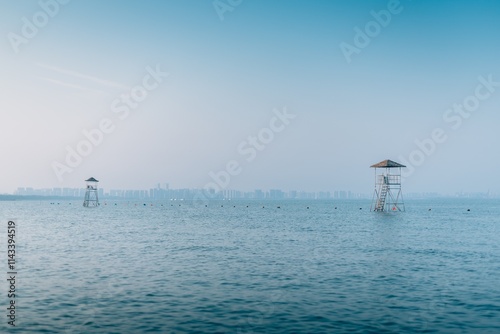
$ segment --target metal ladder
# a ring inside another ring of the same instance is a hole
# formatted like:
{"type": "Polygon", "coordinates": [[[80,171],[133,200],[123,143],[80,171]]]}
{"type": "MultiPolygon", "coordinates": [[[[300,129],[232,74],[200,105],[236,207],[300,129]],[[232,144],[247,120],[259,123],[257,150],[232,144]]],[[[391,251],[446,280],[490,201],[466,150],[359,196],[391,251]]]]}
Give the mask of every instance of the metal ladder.
{"type": "Polygon", "coordinates": [[[384,208],[387,195],[388,191],[388,187],[387,180],[384,176],[384,182],[381,187],[380,193],[375,209],[375,211],[384,211],[384,208]]]}

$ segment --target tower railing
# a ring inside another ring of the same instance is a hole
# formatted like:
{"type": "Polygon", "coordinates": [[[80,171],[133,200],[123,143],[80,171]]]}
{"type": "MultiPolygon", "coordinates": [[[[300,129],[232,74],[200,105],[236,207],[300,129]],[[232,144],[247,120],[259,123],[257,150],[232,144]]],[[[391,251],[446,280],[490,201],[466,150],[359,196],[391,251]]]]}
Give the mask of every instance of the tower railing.
{"type": "Polygon", "coordinates": [[[401,176],[399,175],[395,175],[391,174],[387,175],[380,174],[382,175],[377,175],[377,185],[385,184],[390,185],[401,185],[401,176]]]}

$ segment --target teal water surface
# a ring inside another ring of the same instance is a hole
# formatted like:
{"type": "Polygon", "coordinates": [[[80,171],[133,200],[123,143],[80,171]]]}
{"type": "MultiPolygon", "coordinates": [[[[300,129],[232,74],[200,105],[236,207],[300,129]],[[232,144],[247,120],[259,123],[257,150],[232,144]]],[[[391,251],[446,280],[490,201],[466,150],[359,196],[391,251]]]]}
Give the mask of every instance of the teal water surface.
{"type": "MultiPolygon", "coordinates": [[[[108,202],[96,209],[84,209],[80,202],[0,202],[0,212],[5,228],[0,237],[2,267],[7,273],[7,220],[17,218],[16,332],[23,333],[387,333],[417,332],[468,333],[500,333],[500,200],[460,200],[406,201],[407,212],[386,214],[370,212],[369,201],[285,201],[281,202],[227,201],[192,204],[181,202],[108,202]]],[[[4,280],[0,301],[4,314],[0,329],[7,332],[8,285],[4,280]]]]}

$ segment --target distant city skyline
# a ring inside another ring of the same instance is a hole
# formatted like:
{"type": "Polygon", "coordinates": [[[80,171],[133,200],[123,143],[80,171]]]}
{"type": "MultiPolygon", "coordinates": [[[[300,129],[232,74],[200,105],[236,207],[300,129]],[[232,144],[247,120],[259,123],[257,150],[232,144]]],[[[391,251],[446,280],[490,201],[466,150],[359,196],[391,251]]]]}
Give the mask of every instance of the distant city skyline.
{"type": "MultiPolygon", "coordinates": [[[[219,191],[212,189],[207,190],[203,189],[193,189],[187,188],[171,189],[168,187],[163,188],[159,186],[147,189],[110,189],[98,188],[98,192],[99,196],[103,196],[117,198],[138,198],[170,200],[171,199],[187,199],[200,198],[196,196],[203,193],[205,199],[309,199],[341,199],[364,198],[368,197],[367,194],[354,193],[348,190],[339,190],[310,192],[299,190],[292,190],[288,191],[279,189],[256,189],[252,191],[244,191],[232,189],[226,189],[219,191]]],[[[87,188],[46,188],[38,189],[31,187],[20,187],[11,195],[28,196],[42,196],[83,197],[87,188]]]]}
{"type": "MultiPolygon", "coordinates": [[[[99,197],[103,198],[120,199],[173,200],[190,200],[195,199],[210,200],[233,199],[270,199],[281,200],[279,199],[326,200],[359,199],[372,199],[373,193],[357,193],[350,190],[313,191],[272,189],[256,189],[252,191],[244,191],[233,189],[228,189],[220,191],[200,189],[183,188],[175,189],[169,188],[167,183],[167,187],[163,188],[159,186],[147,189],[114,189],[98,188],[99,197]]],[[[86,187],[76,188],[46,188],[38,189],[31,187],[20,187],[10,194],[0,194],[5,196],[16,196],[61,197],[83,199],[86,191],[86,187]]],[[[425,192],[421,193],[413,192],[403,193],[404,198],[410,199],[448,197],[483,198],[500,198],[500,193],[480,192],[467,192],[447,193],[425,192]]]]}

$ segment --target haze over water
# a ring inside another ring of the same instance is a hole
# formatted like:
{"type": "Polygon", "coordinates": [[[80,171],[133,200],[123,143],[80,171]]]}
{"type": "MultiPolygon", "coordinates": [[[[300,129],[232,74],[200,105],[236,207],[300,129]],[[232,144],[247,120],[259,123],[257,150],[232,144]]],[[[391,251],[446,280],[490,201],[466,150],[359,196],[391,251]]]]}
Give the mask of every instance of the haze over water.
{"type": "MultiPolygon", "coordinates": [[[[83,180],[95,177],[106,192],[136,189],[138,196],[169,188],[164,198],[187,198],[183,189],[206,189],[207,193],[227,198],[239,191],[277,198],[283,193],[324,193],[343,190],[362,195],[374,190],[372,165],[387,158],[408,166],[403,169],[403,194],[471,194],[500,199],[500,157],[494,149],[500,141],[499,1],[483,0],[371,0],[270,0],[159,0],[137,1],[113,0],[0,0],[0,199],[18,199],[16,189],[61,195],[86,186],[83,180]]],[[[445,199],[406,202],[407,213],[372,213],[368,201],[209,201],[195,205],[185,202],[103,202],[97,210],[84,209],[81,202],[51,201],[0,201],[0,221],[16,220],[15,234],[7,229],[0,236],[0,258],[8,278],[0,285],[0,332],[7,332],[7,307],[16,305],[16,330],[20,333],[396,333],[429,332],[500,333],[500,260],[499,205],[495,200],[445,199]],[[7,264],[16,238],[16,274],[7,274],[7,264]]]]}
{"type": "Polygon", "coordinates": [[[286,201],[282,202],[230,201],[210,202],[206,206],[174,203],[110,202],[97,209],[84,209],[79,202],[0,202],[1,215],[18,217],[19,298],[18,333],[123,333],[146,332],[179,333],[218,333],[445,332],[493,333],[500,331],[500,290],[497,285],[500,274],[500,205],[491,200],[407,201],[407,212],[389,214],[369,212],[369,201],[286,201]]]}

